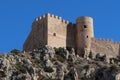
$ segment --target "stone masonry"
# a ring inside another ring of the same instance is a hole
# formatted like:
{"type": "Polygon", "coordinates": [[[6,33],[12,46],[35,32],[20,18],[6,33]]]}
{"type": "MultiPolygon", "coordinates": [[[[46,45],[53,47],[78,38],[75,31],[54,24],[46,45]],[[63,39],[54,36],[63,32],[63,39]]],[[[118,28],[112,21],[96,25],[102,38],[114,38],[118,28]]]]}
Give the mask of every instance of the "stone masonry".
{"type": "Polygon", "coordinates": [[[120,52],[120,48],[119,43],[115,43],[113,40],[101,39],[94,38],[93,20],[91,17],[84,16],[76,18],[76,23],[74,24],[67,21],[58,16],[51,14],[48,13],[38,18],[36,18],[32,25],[32,29],[30,33],[23,46],[23,50],[26,51],[30,51],[36,48],[43,47],[41,46],[48,45],[54,47],[72,47],[76,48],[76,50],[77,54],[81,55],[86,49],[88,53],[90,51],[96,54],[99,53],[104,55],[108,55],[110,57],[114,57],[118,56],[120,52]]]}

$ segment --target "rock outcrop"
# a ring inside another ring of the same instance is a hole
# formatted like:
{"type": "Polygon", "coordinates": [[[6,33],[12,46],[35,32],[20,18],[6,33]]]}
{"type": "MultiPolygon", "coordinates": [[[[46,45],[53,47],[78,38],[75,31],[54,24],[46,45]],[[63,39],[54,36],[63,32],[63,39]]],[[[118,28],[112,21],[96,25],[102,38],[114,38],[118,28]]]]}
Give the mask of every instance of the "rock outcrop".
{"type": "Polygon", "coordinates": [[[20,52],[16,52],[12,51],[12,53],[6,54],[1,54],[0,57],[0,80],[120,80],[120,75],[119,60],[118,58],[110,59],[109,59],[105,56],[95,55],[97,56],[93,58],[91,53],[90,55],[85,57],[86,58],[81,57],[76,54],[75,55],[75,50],[72,48],[66,49],[68,48],[53,48],[49,46],[44,46],[44,47],[36,49],[35,49],[31,52],[23,52],[25,53],[20,52]],[[110,63],[109,61],[113,59],[114,63],[110,63]]]}

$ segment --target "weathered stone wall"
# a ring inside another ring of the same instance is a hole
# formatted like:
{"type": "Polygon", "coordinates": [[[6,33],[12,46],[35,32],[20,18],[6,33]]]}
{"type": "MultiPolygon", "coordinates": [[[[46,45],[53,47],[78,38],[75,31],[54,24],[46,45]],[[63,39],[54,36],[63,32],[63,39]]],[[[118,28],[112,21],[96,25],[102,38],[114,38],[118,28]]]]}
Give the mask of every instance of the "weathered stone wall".
{"type": "Polygon", "coordinates": [[[108,56],[109,57],[115,57],[119,55],[119,43],[115,43],[113,40],[107,39],[100,39],[92,38],[91,47],[91,51],[95,53],[95,54],[100,53],[101,55],[105,55],[104,54],[108,56]]]}
{"type": "Polygon", "coordinates": [[[71,22],[70,24],[69,22],[64,20],[60,17],[50,14],[47,14],[41,17],[37,18],[36,18],[32,25],[32,29],[28,37],[23,46],[23,50],[28,51],[30,51],[34,49],[45,45],[49,45],[53,47],[64,47],[68,46],[73,47],[75,46],[75,40],[74,42],[75,38],[74,39],[75,35],[75,24],[74,26],[71,22]]]}
{"type": "Polygon", "coordinates": [[[23,50],[28,51],[30,51],[34,49],[47,44],[47,17],[45,16],[41,16],[43,17],[35,18],[37,19],[33,22],[32,27],[32,29],[28,37],[23,46],[23,50]]]}
{"type": "Polygon", "coordinates": [[[88,50],[89,48],[95,54],[99,53],[104,55],[105,54],[109,57],[114,57],[118,56],[120,52],[119,45],[118,43],[113,43],[115,42],[111,40],[99,39],[94,38],[93,21],[94,20],[90,17],[81,17],[77,18],[76,23],[76,24],[69,23],[69,22],[64,20],[60,17],[51,14],[47,14],[41,17],[37,18],[36,18],[32,25],[32,29],[30,33],[23,46],[23,50],[28,51],[30,51],[36,48],[38,48],[42,46],[47,45],[54,47],[65,47],[67,46],[72,47],[76,47],[77,51],[78,54],[80,55],[82,51],[82,48],[84,51],[84,49],[88,50]]]}
{"type": "Polygon", "coordinates": [[[48,45],[52,46],[53,47],[63,47],[70,46],[74,46],[74,29],[73,25],[69,23],[69,22],[64,20],[60,17],[53,15],[49,14],[48,17],[48,45]]]}
{"type": "Polygon", "coordinates": [[[75,39],[76,35],[75,37],[76,33],[76,30],[75,29],[76,25],[71,23],[69,23],[69,25],[67,27],[67,33],[66,46],[69,47],[75,47],[75,39]]]}
{"type": "Polygon", "coordinates": [[[84,17],[81,17],[77,18],[76,23],[76,41],[77,53],[79,53],[81,55],[83,53],[84,49],[85,49],[89,51],[91,46],[91,38],[94,37],[93,24],[93,19],[90,17],[82,16],[84,17]]]}

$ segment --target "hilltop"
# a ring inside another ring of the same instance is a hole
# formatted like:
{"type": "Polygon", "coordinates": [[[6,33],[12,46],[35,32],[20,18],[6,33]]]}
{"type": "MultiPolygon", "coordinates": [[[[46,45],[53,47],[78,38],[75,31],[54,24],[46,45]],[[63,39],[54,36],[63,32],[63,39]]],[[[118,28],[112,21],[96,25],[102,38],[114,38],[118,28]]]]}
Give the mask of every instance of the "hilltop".
{"type": "Polygon", "coordinates": [[[90,52],[88,56],[84,56],[82,57],[76,54],[74,49],[69,47],[65,48],[59,47],[61,48],[53,48],[49,46],[46,45],[46,46],[39,48],[32,50],[34,51],[28,52],[21,52],[18,50],[12,50],[11,53],[5,54],[1,54],[0,57],[0,80],[119,80],[120,78],[120,70],[119,66],[120,66],[119,58],[108,58],[104,55],[99,55],[101,54],[94,55],[91,53],[90,52]]]}

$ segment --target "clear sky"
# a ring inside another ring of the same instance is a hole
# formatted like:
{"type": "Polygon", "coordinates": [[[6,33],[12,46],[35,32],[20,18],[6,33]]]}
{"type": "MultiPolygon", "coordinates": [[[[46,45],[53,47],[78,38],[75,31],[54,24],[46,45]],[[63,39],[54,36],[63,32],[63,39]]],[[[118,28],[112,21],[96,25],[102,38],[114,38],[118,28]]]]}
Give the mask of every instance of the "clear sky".
{"type": "Polygon", "coordinates": [[[40,16],[44,14],[45,13],[51,13],[62,17],[62,18],[71,22],[75,22],[76,18],[80,16],[89,16],[93,17],[94,21],[94,23],[95,37],[100,38],[111,38],[115,40],[116,41],[120,41],[120,0],[0,0],[0,52],[8,52],[15,48],[22,50],[22,46],[28,35],[31,29],[32,22],[33,22],[35,18],[40,16]]]}

